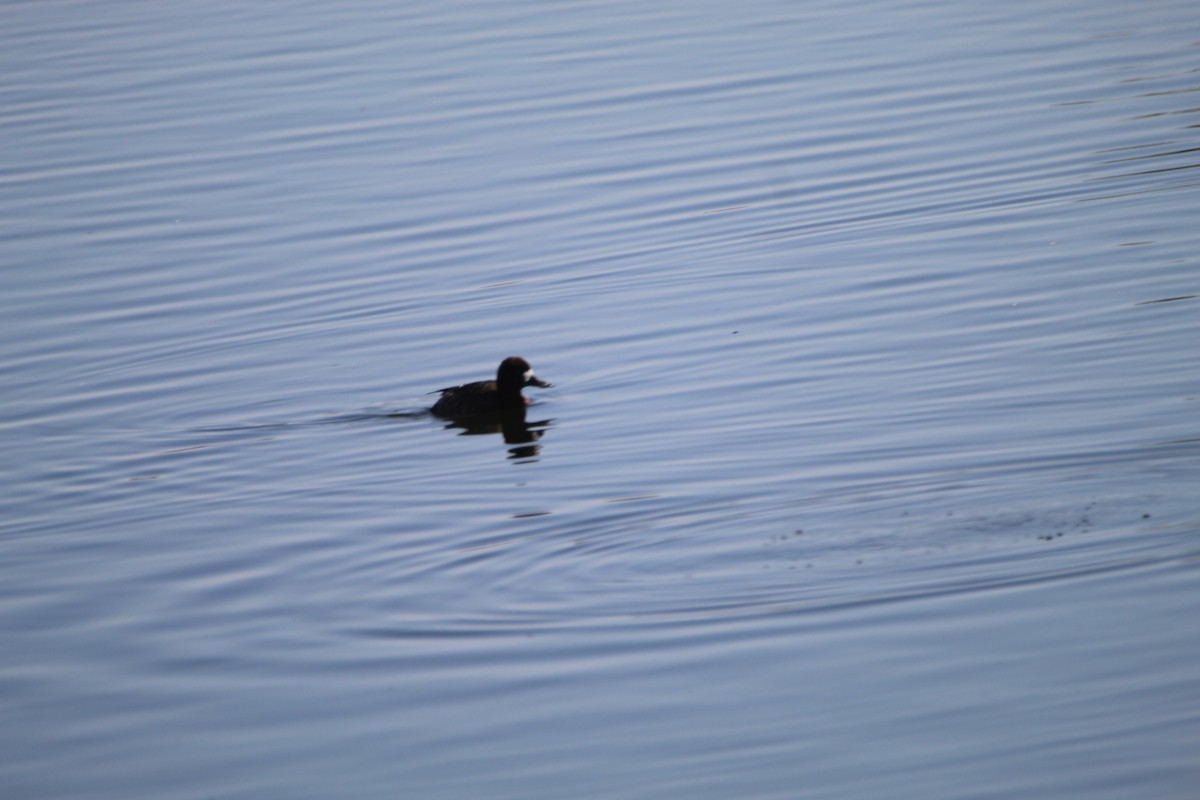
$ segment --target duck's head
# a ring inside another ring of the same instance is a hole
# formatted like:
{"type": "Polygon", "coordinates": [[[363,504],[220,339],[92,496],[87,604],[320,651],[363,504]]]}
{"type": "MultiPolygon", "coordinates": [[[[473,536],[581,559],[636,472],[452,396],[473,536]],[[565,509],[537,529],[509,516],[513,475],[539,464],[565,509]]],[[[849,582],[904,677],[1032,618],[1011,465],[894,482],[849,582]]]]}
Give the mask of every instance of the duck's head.
{"type": "Polygon", "coordinates": [[[497,372],[497,384],[501,386],[515,386],[519,387],[532,386],[542,388],[549,388],[554,385],[538,378],[529,364],[524,358],[517,356],[510,356],[502,361],[497,372]]]}

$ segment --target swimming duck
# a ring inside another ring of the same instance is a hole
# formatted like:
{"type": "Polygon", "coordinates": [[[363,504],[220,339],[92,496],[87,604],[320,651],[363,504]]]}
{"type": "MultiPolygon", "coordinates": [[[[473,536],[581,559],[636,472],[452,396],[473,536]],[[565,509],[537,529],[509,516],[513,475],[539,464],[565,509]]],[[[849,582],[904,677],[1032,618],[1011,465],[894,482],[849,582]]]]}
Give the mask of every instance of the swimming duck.
{"type": "Polygon", "coordinates": [[[498,367],[496,379],[474,382],[437,390],[442,395],[431,408],[433,414],[443,417],[451,418],[490,413],[514,409],[523,409],[530,401],[522,395],[522,389],[527,386],[548,388],[553,385],[539,379],[525,359],[517,356],[512,356],[503,360],[498,367]]]}

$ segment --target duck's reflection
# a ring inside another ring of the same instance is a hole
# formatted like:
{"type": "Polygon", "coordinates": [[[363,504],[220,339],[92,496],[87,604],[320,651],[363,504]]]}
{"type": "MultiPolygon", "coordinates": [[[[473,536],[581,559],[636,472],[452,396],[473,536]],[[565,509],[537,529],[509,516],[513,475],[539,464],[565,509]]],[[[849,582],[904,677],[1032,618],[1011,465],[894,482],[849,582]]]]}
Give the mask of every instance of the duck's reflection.
{"type": "Polygon", "coordinates": [[[506,444],[510,445],[509,450],[509,459],[526,459],[534,457],[540,452],[541,445],[537,443],[542,437],[547,429],[553,427],[553,419],[533,421],[527,420],[525,407],[469,416],[448,418],[446,429],[461,429],[461,435],[476,435],[501,434],[506,444]]]}

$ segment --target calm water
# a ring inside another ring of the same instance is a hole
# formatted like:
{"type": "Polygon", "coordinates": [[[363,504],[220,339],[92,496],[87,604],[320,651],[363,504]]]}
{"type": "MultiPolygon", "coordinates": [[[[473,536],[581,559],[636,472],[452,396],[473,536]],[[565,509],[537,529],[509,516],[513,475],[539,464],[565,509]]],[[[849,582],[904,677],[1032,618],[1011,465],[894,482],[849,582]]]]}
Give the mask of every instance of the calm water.
{"type": "Polygon", "coordinates": [[[547,3],[44,3],[0,5],[0,264],[0,566],[0,796],[15,798],[1191,798],[1200,780],[1200,264],[1200,22],[1194,2],[547,3]],[[524,354],[556,388],[534,392],[527,443],[465,433],[423,413],[433,388],[489,376],[505,355],[524,354]]]}

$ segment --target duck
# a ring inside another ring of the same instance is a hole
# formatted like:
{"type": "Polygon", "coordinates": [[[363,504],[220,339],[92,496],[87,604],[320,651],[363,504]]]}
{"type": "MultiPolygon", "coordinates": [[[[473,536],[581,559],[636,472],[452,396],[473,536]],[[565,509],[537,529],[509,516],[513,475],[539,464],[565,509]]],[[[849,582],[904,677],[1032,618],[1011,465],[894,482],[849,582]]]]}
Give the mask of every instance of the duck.
{"type": "Polygon", "coordinates": [[[507,411],[526,408],[530,401],[522,393],[523,388],[529,386],[549,388],[554,385],[538,378],[527,361],[518,355],[505,358],[499,365],[495,380],[484,380],[436,390],[441,395],[430,410],[435,415],[446,418],[454,418],[507,411]]]}

